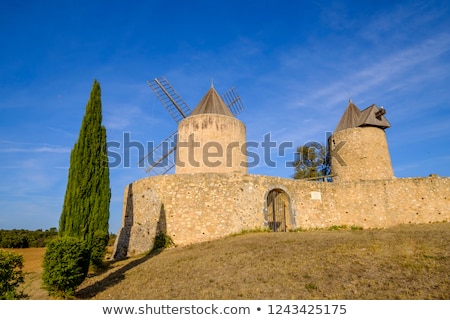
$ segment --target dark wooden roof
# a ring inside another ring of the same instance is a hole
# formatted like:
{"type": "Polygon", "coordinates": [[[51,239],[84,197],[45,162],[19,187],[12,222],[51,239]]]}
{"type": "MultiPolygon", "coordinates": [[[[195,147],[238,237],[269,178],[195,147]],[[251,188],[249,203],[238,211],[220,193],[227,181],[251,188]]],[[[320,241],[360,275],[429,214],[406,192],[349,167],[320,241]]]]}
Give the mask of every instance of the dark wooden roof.
{"type": "Polygon", "coordinates": [[[348,105],[335,130],[335,132],[355,127],[357,126],[358,122],[361,112],[357,106],[350,100],[348,105]]]}
{"type": "Polygon", "coordinates": [[[378,127],[384,129],[389,128],[390,124],[384,116],[386,112],[383,107],[378,107],[374,104],[363,110],[362,111],[350,100],[348,105],[335,130],[335,132],[343,130],[350,128],[358,127],[371,126],[378,127]]]}
{"type": "Polygon", "coordinates": [[[360,120],[359,118],[358,125],[359,127],[366,126],[374,126],[379,127],[384,129],[390,127],[390,124],[384,116],[385,112],[384,108],[379,108],[374,104],[364,110],[361,111],[360,120]]]}

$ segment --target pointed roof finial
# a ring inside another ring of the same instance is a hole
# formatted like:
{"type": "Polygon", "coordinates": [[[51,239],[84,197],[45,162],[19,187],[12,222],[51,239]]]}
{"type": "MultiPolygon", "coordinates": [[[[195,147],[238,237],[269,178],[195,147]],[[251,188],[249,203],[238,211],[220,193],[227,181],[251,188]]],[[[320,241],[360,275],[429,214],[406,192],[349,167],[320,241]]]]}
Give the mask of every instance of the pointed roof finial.
{"type": "Polygon", "coordinates": [[[214,88],[214,81],[212,77],[211,79],[211,87],[209,88],[214,88]]]}

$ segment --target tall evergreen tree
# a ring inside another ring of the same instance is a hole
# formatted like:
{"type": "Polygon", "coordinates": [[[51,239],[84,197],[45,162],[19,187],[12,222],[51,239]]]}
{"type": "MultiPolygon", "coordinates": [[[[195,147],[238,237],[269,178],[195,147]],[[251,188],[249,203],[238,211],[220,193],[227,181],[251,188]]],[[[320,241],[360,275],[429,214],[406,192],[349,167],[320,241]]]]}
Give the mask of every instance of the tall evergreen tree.
{"type": "Polygon", "coordinates": [[[71,152],[67,186],[63,208],[59,223],[59,236],[68,236],[75,237],[85,240],[91,252],[91,261],[101,259],[108,241],[109,215],[109,209],[111,193],[110,188],[108,159],[106,145],[106,130],[102,123],[102,108],[100,84],[95,80],[87,104],[78,139],[71,152]]]}

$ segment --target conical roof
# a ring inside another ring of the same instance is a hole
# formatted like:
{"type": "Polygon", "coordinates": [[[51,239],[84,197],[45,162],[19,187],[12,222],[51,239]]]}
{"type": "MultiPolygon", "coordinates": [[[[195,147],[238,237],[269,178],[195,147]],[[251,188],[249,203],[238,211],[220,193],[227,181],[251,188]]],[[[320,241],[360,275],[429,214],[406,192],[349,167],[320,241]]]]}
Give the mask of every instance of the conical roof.
{"type": "Polygon", "coordinates": [[[349,100],[349,103],[335,130],[335,132],[358,126],[358,122],[361,112],[359,108],[354,104],[353,104],[352,100],[349,100]]]}
{"type": "Polygon", "coordinates": [[[199,103],[192,112],[191,115],[208,114],[219,114],[234,117],[234,116],[223,100],[219,95],[215,89],[212,86],[199,103]]]}

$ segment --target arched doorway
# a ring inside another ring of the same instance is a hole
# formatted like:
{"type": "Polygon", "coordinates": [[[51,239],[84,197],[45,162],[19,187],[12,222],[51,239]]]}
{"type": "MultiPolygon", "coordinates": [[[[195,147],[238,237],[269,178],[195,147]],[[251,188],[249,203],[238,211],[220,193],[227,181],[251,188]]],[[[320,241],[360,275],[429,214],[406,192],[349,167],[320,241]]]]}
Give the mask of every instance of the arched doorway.
{"type": "Polygon", "coordinates": [[[283,190],[279,189],[273,189],[268,193],[266,201],[267,207],[267,220],[269,228],[274,232],[285,232],[289,223],[290,215],[290,200],[287,194],[283,190]]]}

